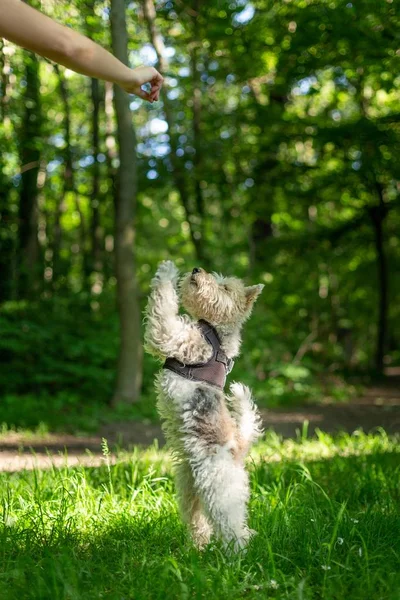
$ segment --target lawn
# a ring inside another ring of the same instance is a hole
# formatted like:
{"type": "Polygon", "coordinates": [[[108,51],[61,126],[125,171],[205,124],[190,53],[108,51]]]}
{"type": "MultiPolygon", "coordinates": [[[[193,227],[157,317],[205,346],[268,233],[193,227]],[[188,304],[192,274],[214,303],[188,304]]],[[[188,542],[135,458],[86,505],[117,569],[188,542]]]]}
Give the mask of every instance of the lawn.
{"type": "Polygon", "coordinates": [[[99,598],[121,600],[180,598],[235,599],[269,598],[365,600],[398,600],[400,596],[400,437],[388,437],[385,433],[342,435],[335,438],[322,433],[315,439],[308,439],[305,431],[295,440],[282,440],[270,433],[255,449],[249,462],[252,481],[250,516],[251,527],[259,531],[244,555],[230,556],[216,543],[201,552],[196,551],[187,538],[177,513],[169,456],[156,448],[120,454],[116,465],[97,468],[81,468],[1,474],[0,600],[49,599],[87,600],[99,598]]]}

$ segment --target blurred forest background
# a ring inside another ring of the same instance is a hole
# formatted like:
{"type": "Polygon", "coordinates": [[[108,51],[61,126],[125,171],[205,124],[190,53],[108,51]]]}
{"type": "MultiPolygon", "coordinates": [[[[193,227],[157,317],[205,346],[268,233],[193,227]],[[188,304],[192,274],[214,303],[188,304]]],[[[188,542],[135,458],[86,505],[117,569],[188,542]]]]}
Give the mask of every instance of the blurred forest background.
{"type": "Polygon", "coordinates": [[[91,427],[100,414],[151,415],[154,408],[153,377],[158,365],[141,351],[140,324],[152,274],[161,259],[172,258],[183,272],[198,266],[266,284],[244,333],[243,355],[237,362],[232,376],[252,386],[260,404],[272,405],[345,399],[354,392],[354,376],[381,376],[386,368],[400,365],[400,108],[399,41],[400,19],[393,0],[190,0],[144,1],[34,0],[30,3],[61,22],[83,32],[133,66],[152,64],[166,76],[162,100],[153,106],[99,81],[86,78],[0,40],[0,395],[0,422],[28,426],[47,420],[65,426],[79,412],[81,427],[91,427]]]}

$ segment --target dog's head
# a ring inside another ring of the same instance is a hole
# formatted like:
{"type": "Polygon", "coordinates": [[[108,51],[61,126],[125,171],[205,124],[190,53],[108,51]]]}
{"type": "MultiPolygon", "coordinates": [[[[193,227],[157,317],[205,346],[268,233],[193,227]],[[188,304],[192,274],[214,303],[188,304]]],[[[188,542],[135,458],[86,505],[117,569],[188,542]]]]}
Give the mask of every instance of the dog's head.
{"type": "Polygon", "coordinates": [[[181,292],[182,304],[187,312],[196,319],[203,319],[214,325],[240,325],[250,316],[254,303],[264,287],[262,284],[246,287],[240,279],[233,277],[224,277],[215,273],[209,273],[201,268],[194,268],[192,272],[185,275],[181,282],[181,292]]]}

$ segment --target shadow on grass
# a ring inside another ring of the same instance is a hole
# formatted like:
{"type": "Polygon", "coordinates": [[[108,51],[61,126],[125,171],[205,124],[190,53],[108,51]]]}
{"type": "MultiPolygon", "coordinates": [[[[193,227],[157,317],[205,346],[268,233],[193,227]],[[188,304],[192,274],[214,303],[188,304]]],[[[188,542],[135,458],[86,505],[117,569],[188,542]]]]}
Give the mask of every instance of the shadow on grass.
{"type": "Polygon", "coordinates": [[[400,455],[395,451],[378,452],[356,456],[335,456],[319,460],[284,460],[280,462],[255,464],[251,467],[252,489],[249,524],[258,531],[246,554],[229,557],[217,543],[200,553],[193,548],[177,515],[168,463],[140,460],[99,468],[1,475],[3,528],[0,537],[0,587],[2,600],[27,599],[88,599],[207,598],[217,599],[248,598],[318,598],[362,600],[369,598],[396,599],[400,586],[399,572],[400,546],[400,455]]]}

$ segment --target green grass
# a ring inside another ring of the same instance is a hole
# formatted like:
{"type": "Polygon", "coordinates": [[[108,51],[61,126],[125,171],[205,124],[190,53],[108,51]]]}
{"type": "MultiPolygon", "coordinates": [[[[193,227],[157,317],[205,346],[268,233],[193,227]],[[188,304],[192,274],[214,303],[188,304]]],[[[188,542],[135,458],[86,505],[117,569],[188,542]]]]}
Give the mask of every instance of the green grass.
{"type": "Polygon", "coordinates": [[[156,448],[120,455],[116,466],[27,472],[0,475],[0,600],[49,599],[87,600],[100,598],[118,600],[195,598],[218,599],[288,598],[292,599],[395,600],[400,599],[400,438],[388,438],[385,433],[344,435],[334,438],[320,433],[317,439],[307,439],[304,431],[297,440],[282,441],[271,433],[255,450],[249,465],[252,481],[250,525],[259,532],[244,555],[229,557],[217,543],[201,552],[195,550],[188,539],[177,513],[169,456],[156,448]]]}

